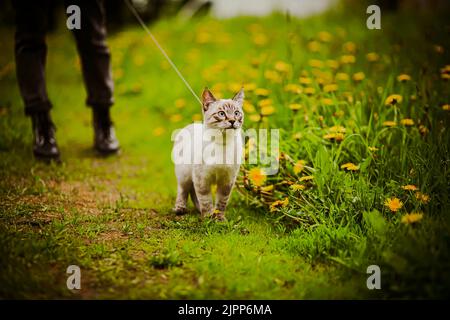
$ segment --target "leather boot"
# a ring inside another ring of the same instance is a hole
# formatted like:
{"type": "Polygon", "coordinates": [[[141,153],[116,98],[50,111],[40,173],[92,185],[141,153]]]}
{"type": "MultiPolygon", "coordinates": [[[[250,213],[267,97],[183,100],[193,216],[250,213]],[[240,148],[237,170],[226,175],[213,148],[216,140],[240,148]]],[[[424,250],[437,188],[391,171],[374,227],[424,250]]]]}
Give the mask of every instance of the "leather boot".
{"type": "Polygon", "coordinates": [[[33,131],[34,135],[33,152],[34,156],[38,159],[43,160],[59,160],[60,155],[58,147],[56,141],[55,137],[55,133],[56,129],[51,119],[50,114],[47,110],[46,112],[38,112],[31,115],[33,131]]]}
{"type": "Polygon", "coordinates": [[[94,137],[94,147],[100,154],[105,155],[113,154],[118,152],[120,148],[119,142],[116,137],[114,128],[110,117],[109,108],[99,108],[97,109],[93,109],[93,115],[94,137]]]}

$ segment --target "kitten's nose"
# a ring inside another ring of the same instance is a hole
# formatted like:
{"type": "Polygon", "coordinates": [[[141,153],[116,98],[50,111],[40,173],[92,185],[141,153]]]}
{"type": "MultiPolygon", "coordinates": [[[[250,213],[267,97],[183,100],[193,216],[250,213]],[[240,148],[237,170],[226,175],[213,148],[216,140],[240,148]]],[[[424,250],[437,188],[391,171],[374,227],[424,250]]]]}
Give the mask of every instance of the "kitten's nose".
{"type": "Polygon", "coordinates": [[[232,127],[234,125],[235,121],[236,120],[229,120],[229,121],[232,127]]]}

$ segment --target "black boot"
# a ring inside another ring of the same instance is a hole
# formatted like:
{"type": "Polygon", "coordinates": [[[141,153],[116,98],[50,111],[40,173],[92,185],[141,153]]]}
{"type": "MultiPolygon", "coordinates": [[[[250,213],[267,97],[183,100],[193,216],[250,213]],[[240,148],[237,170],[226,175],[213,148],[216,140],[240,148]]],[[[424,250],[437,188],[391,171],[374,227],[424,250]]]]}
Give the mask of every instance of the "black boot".
{"type": "Polygon", "coordinates": [[[58,147],[56,142],[55,135],[55,131],[56,129],[51,119],[50,114],[47,110],[46,112],[38,112],[31,115],[34,137],[33,151],[34,155],[37,159],[44,160],[59,160],[60,155],[58,147]]]}
{"type": "Polygon", "coordinates": [[[93,110],[93,115],[94,137],[94,147],[100,154],[105,155],[113,154],[118,152],[120,148],[119,143],[116,137],[114,128],[112,122],[110,118],[109,108],[98,108],[93,110]]]}

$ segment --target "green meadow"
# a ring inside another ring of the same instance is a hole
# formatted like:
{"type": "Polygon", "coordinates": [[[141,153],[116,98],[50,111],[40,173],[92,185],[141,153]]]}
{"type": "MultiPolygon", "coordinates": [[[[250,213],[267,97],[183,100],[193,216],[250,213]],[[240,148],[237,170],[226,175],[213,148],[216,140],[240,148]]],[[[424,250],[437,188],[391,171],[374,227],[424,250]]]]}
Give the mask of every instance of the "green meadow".
{"type": "Polygon", "coordinates": [[[382,13],[382,30],[367,30],[365,8],[339,9],[302,20],[282,14],[261,18],[236,18],[219,21],[207,16],[189,20],[166,18],[149,27],[197,93],[207,85],[217,97],[230,97],[243,85],[246,92],[245,128],[275,128],[280,130],[279,173],[268,177],[259,165],[244,165],[226,213],[227,221],[202,220],[194,210],[180,217],[171,212],[177,190],[171,157],[171,132],[201,118],[201,107],[137,23],[109,34],[116,102],[111,112],[123,151],[118,157],[99,158],[92,149],[91,111],[84,105],[85,93],[73,39],[61,20],[59,30],[48,36],[47,85],[54,107],[52,112],[63,163],[46,165],[33,159],[31,149],[31,121],[25,117],[15,77],[13,29],[1,27],[0,82],[0,298],[71,299],[340,299],[445,298],[450,294],[450,249],[449,162],[450,44],[448,14],[420,14],[412,12],[382,13]],[[68,290],[66,268],[73,263],[81,268],[81,290],[68,290]],[[370,264],[381,268],[381,290],[369,290],[366,285],[370,264]]]}

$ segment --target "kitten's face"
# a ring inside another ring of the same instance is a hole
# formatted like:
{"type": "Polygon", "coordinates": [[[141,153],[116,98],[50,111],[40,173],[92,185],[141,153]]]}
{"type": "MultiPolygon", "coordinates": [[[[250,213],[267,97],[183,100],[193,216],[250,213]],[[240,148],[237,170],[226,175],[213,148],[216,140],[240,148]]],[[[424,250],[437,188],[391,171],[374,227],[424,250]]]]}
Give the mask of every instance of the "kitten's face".
{"type": "Polygon", "coordinates": [[[244,116],[242,107],[244,98],[244,92],[242,88],[232,99],[223,99],[217,100],[209,90],[205,89],[202,95],[204,120],[205,125],[209,128],[226,130],[224,129],[238,129],[242,127],[244,116]]]}

